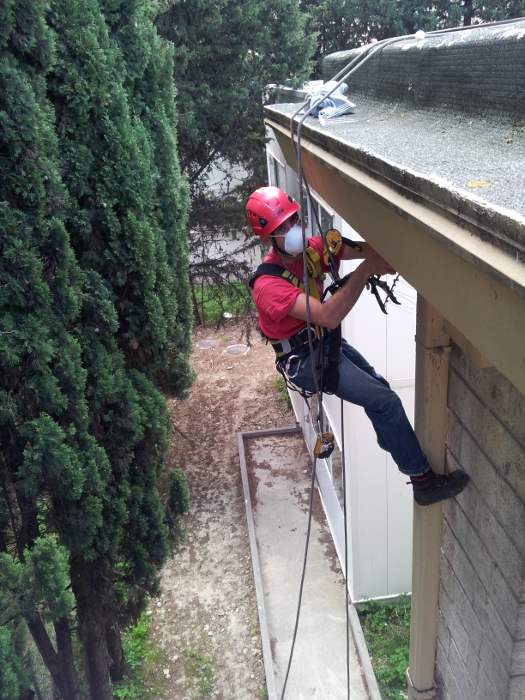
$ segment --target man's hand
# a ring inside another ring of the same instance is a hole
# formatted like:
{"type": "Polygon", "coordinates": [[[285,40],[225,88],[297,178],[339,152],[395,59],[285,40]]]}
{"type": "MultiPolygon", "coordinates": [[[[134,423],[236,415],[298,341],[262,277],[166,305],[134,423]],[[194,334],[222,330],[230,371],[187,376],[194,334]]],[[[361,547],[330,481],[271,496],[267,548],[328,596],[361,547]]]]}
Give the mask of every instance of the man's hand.
{"type": "Polygon", "coordinates": [[[396,271],[392,267],[389,263],[382,258],[378,253],[374,251],[367,257],[364,264],[369,272],[369,276],[375,274],[380,276],[384,274],[395,274],[396,271]]]}
{"type": "MultiPolygon", "coordinates": [[[[336,328],[342,320],[353,307],[372,275],[381,275],[395,272],[391,266],[379,255],[375,251],[371,251],[363,262],[355,269],[350,278],[327,302],[323,303],[314,298],[309,298],[309,318],[312,323],[330,329],[336,328]]],[[[303,292],[297,298],[289,313],[292,317],[303,320],[307,320],[308,316],[306,301],[306,296],[303,292]]]]}

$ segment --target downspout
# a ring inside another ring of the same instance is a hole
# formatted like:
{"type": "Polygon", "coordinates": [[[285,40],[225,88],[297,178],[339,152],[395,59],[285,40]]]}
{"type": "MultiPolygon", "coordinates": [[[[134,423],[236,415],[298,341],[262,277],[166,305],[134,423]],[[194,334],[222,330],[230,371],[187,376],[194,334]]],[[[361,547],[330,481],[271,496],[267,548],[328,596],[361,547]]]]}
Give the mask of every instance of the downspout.
{"type": "MultiPolygon", "coordinates": [[[[409,700],[432,700],[435,696],[434,677],[437,637],[440,554],[442,531],[442,511],[440,502],[432,506],[422,507],[414,503],[413,524],[413,551],[412,602],[409,667],[407,673],[409,700]]],[[[434,471],[443,473],[445,464],[445,446],[447,431],[447,404],[450,340],[443,328],[443,317],[424,299],[418,294],[416,333],[415,431],[434,471]]]]}

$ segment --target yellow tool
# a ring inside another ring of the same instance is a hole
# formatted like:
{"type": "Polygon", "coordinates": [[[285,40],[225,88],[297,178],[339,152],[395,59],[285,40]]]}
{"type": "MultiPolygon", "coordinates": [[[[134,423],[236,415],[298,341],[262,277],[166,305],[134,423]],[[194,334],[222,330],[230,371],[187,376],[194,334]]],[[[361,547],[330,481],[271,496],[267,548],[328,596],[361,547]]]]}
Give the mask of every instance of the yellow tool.
{"type": "Polygon", "coordinates": [[[327,267],[330,263],[330,255],[335,256],[339,254],[343,243],[342,234],[336,229],[329,229],[324,236],[325,244],[323,254],[323,260],[327,267]]]}
{"type": "Polygon", "coordinates": [[[334,436],[333,432],[325,432],[318,435],[316,443],[314,447],[314,456],[319,459],[326,458],[330,456],[334,448],[334,436]]]}

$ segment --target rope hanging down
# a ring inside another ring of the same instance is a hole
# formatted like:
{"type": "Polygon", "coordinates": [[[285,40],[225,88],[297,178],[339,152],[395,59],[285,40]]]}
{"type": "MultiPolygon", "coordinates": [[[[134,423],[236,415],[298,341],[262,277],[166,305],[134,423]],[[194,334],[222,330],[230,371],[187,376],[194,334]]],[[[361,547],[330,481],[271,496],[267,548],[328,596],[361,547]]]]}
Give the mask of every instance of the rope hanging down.
{"type": "MultiPolygon", "coordinates": [[[[328,457],[333,448],[333,437],[331,433],[332,445],[325,449],[324,438],[328,434],[324,429],[323,398],[325,361],[324,354],[324,343],[321,338],[317,346],[318,352],[317,363],[320,370],[319,379],[314,369],[315,394],[318,400],[318,407],[317,416],[315,420],[318,438],[314,450],[314,458],[311,478],[307,528],[295,623],[290,652],[280,700],[284,700],[292,662],[298,630],[310,540],[313,505],[318,459],[328,457]]],[[[346,622],[346,660],[347,698],[350,700],[349,637],[349,619],[348,564],[346,491],[344,438],[342,442],[344,533],[345,545],[345,600],[346,622]]],[[[303,216],[301,223],[303,242],[303,268],[304,278],[303,282],[306,298],[306,305],[309,351],[312,368],[316,366],[311,329],[309,270],[306,254],[306,230],[303,216]]],[[[345,283],[341,280],[327,237],[327,232],[323,232],[315,208],[311,207],[314,213],[318,230],[323,237],[323,248],[328,256],[328,263],[333,285],[345,283]]],[[[310,190],[300,166],[299,175],[299,187],[302,192],[303,180],[311,205],[312,201],[310,190]]],[[[311,410],[306,393],[301,391],[310,415],[311,410]]],[[[343,418],[343,403],[341,399],[341,414],[343,418]]],[[[300,138],[297,146],[300,148],[300,138]]]]}
{"type": "MultiPolygon", "coordinates": [[[[319,380],[315,368],[313,373],[318,406],[317,415],[315,422],[318,436],[314,450],[314,457],[311,478],[307,528],[295,623],[289,657],[280,700],[284,700],[292,662],[298,630],[310,540],[313,505],[318,459],[328,457],[333,449],[333,435],[324,430],[324,416],[322,408],[325,371],[324,343],[322,339],[317,344],[318,353],[317,363],[312,341],[311,328],[309,272],[306,256],[306,235],[304,217],[301,222],[303,241],[303,267],[304,279],[303,284],[306,296],[307,323],[310,360],[312,368],[319,367],[319,380]],[[328,434],[332,440],[330,446],[325,441],[328,434]]],[[[347,699],[350,700],[349,637],[349,618],[348,563],[346,492],[344,435],[343,422],[341,422],[343,436],[342,444],[343,500],[345,554],[345,601],[346,623],[346,659],[347,699]]],[[[317,213],[313,207],[310,208],[314,211],[317,227],[324,240],[323,248],[328,253],[330,273],[333,281],[331,286],[342,283],[330,246],[326,239],[326,233],[322,231],[317,213]]],[[[310,415],[311,410],[307,394],[301,391],[310,415]]],[[[311,203],[312,199],[308,185],[305,180],[306,189],[311,203]]],[[[300,171],[300,188],[303,180],[302,170],[300,171]]],[[[343,420],[343,402],[341,398],[341,416],[343,420]]]]}

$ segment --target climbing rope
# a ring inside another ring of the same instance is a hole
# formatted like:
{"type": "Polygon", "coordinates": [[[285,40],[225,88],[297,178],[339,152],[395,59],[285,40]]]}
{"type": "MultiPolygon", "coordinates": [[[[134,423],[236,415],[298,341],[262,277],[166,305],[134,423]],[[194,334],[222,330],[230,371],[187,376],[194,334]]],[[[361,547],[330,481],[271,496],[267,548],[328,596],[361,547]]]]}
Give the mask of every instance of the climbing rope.
{"type": "MultiPolygon", "coordinates": [[[[325,363],[324,358],[324,342],[322,338],[318,341],[318,363],[320,370],[319,379],[315,370],[316,361],[311,331],[311,325],[309,274],[306,253],[306,230],[303,216],[301,222],[303,242],[303,271],[304,277],[303,284],[306,296],[306,309],[308,333],[309,353],[318,405],[316,424],[318,435],[324,435],[323,392],[325,363]]],[[[295,622],[290,651],[280,700],[284,700],[296,643],[300,617],[308,556],[313,508],[313,501],[317,472],[317,456],[314,451],[314,457],[311,477],[307,527],[295,622]]],[[[344,430],[344,424],[341,419],[342,440],[341,438],[344,536],[345,550],[345,601],[346,623],[346,661],[347,699],[350,700],[350,684],[349,651],[350,644],[349,617],[348,565],[347,524],[345,461],[344,430]]],[[[325,234],[322,230],[317,212],[314,207],[310,206],[316,220],[317,227],[324,240],[324,246],[328,251],[330,272],[334,281],[339,280],[339,274],[329,246],[327,246],[325,234]]],[[[300,193],[304,181],[310,204],[313,200],[308,183],[300,167],[299,174],[299,181],[300,193]]],[[[312,414],[307,394],[302,392],[311,419],[312,414]]],[[[344,406],[341,398],[341,416],[343,420],[344,406]]],[[[300,139],[297,146],[300,147],[300,139]]]]}

